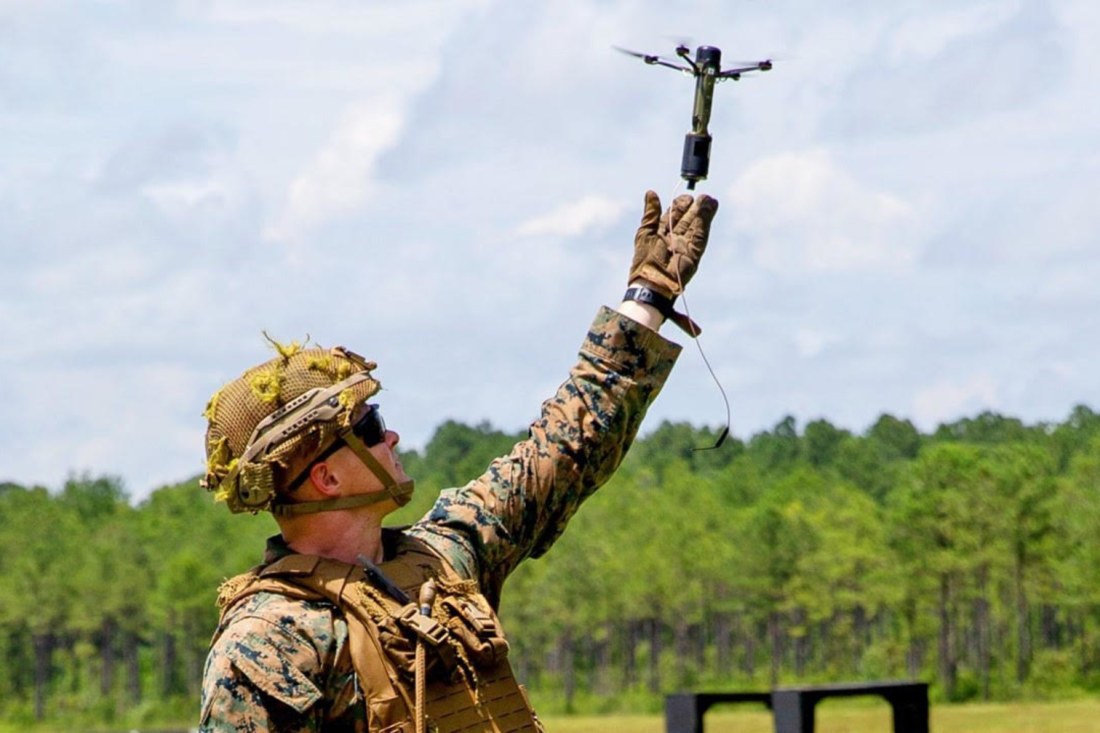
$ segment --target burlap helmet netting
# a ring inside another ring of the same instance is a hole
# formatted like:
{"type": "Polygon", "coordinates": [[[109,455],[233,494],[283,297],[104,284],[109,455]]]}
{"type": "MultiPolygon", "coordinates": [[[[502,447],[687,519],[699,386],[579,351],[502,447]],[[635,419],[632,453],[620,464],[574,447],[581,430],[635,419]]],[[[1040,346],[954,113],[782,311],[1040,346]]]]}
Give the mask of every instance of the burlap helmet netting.
{"type": "Polygon", "coordinates": [[[218,390],[211,398],[203,414],[207,419],[206,446],[207,464],[203,485],[234,512],[266,510],[291,487],[286,485],[308,467],[318,455],[334,442],[340,429],[348,427],[356,407],[380,390],[380,383],[369,375],[376,365],[341,347],[304,349],[296,341],[288,346],[270,340],[279,356],[250,369],[218,390]],[[318,395],[327,396],[322,412],[307,409],[318,395]],[[262,422],[262,434],[255,435],[262,422]],[[241,461],[250,450],[254,454],[241,461]],[[304,419],[308,413],[315,419],[304,419]]]}

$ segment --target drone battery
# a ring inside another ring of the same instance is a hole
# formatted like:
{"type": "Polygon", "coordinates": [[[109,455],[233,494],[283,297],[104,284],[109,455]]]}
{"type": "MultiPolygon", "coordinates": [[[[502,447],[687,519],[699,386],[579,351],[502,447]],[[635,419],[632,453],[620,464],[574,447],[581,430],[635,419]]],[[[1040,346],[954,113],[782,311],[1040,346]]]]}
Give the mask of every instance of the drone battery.
{"type": "Polygon", "coordinates": [[[693,191],[696,181],[705,180],[708,173],[711,138],[708,134],[688,133],[685,137],[682,160],[681,171],[682,178],[687,181],[687,188],[693,191]]]}

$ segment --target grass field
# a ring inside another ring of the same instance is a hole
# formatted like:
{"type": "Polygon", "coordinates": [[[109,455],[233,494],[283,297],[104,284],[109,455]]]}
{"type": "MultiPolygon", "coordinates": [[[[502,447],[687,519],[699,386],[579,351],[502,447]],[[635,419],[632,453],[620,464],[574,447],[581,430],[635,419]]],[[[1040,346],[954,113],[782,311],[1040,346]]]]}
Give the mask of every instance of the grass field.
{"type": "MultiPolygon", "coordinates": [[[[1078,702],[965,705],[933,707],[931,714],[931,732],[936,733],[1100,733],[1100,700],[1078,702]]],[[[816,717],[816,733],[887,733],[892,730],[890,709],[886,704],[854,707],[849,704],[826,704],[819,705],[816,717]]],[[[547,730],[553,733],[664,733],[664,722],[662,716],[621,716],[604,718],[592,717],[549,717],[545,719],[547,730]]],[[[706,733],[773,733],[772,717],[766,710],[749,708],[742,710],[727,708],[708,713],[704,720],[706,733]]]]}
{"type": "MultiPolygon", "coordinates": [[[[1054,703],[978,704],[933,707],[931,714],[931,732],[936,733],[1100,733],[1100,700],[1054,703]]],[[[892,730],[890,710],[885,703],[869,705],[847,701],[826,702],[818,706],[815,733],[888,733],[892,730]]],[[[664,721],[662,715],[644,716],[574,717],[543,717],[549,733],[664,733],[664,721]]],[[[705,719],[705,733],[774,733],[771,714],[761,708],[744,707],[740,708],[720,708],[708,713],[705,719]]],[[[70,728],[42,727],[26,728],[0,722],[0,733],[32,732],[37,733],[72,733],[70,728]]],[[[173,730],[184,731],[190,726],[180,725],[173,730]]]]}

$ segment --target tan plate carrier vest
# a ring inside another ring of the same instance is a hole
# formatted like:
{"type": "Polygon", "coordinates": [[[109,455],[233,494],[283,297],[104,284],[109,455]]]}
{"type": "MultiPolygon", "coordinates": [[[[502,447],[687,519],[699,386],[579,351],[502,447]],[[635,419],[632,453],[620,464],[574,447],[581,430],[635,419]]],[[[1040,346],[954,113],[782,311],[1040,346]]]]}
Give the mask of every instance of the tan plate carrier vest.
{"type": "Polygon", "coordinates": [[[439,590],[430,618],[419,614],[415,602],[404,605],[368,581],[364,567],[310,555],[291,555],[225,582],[218,598],[224,614],[242,598],[263,591],[309,601],[327,600],[342,611],[347,621],[351,659],[366,702],[368,729],[396,733],[414,730],[416,643],[426,644],[427,684],[425,699],[429,730],[444,733],[464,731],[535,732],[543,731],[522,687],[517,684],[507,657],[508,647],[495,612],[473,582],[461,580],[449,566],[418,540],[402,535],[396,559],[382,563],[379,569],[411,598],[416,600],[421,584],[435,577],[439,590]]]}

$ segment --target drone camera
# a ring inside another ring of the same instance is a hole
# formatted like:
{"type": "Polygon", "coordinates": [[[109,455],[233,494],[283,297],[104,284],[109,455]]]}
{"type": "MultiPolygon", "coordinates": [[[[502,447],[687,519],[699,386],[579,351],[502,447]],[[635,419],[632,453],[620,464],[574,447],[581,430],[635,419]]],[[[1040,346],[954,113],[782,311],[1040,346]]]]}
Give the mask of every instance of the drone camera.
{"type": "Polygon", "coordinates": [[[699,134],[691,132],[686,134],[684,144],[681,168],[681,177],[687,181],[686,188],[693,191],[696,183],[701,180],[705,180],[709,170],[710,150],[712,137],[708,134],[699,134]]]}

